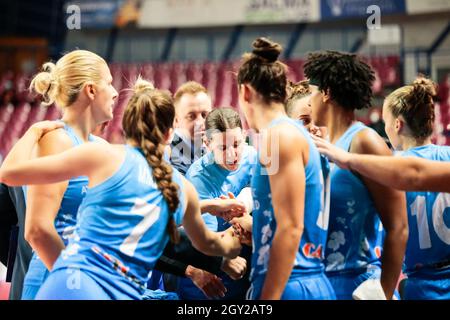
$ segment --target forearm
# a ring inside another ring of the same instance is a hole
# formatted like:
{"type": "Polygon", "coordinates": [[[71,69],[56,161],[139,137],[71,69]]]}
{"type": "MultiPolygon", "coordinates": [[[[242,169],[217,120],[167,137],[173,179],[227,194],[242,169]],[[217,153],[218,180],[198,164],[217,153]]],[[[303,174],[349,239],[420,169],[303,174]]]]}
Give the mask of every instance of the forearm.
{"type": "Polygon", "coordinates": [[[296,253],[298,249],[301,236],[301,231],[291,228],[277,228],[272,243],[270,250],[270,255],[268,268],[265,280],[260,299],[265,300],[275,300],[280,299],[291,274],[295,260],[296,253]]]}
{"type": "Polygon", "coordinates": [[[419,166],[414,162],[413,158],[407,158],[388,156],[383,156],[361,155],[352,154],[352,155],[349,161],[349,166],[351,170],[356,171],[362,175],[367,177],[383,185],[402,190],[406,190],[411,189],[415,184],[416,186],[419,176],[419,166]]]}
{"type": "Polygon", "coordinates": [[[168,273],[178,276],[184,277],[186,274],[186,272],[188,265],[184,263],[170,258],[164,255],[162,255],[157,261],[155,267],[155,269],[161,272],[168,273]]]}
{"type": "Polygon", "coordinates": [[[381,283],[387,299],[390,300],[392,297],[401,272],[407,239],[407,230],[400,230],[396,231],[387,231],[383,247],[382,264],[381,283]]]}
{"type": "Polygon", "coordinates": [[[222,257],[214,257],[208,256],[195,249],[189,239],[183,231],[180,231],[180,243],[176,245],[169,242],[164,251],[163,255],[158,262],[156,267],[160,271],[182,276],[185,275],[187,266],[191,265],[215,274],[219,273],[222,262],[222,257]]]}
{"type": "Polygon", "coordinates": [[[219,256],[233,258],[239,253],[236,254],[236,248],[240,247],[240,242],[238,238],[233,236],[231,228],[230,228],[223,232],[214,232],[207,230],[207,234],[205,236],[206,240],[204,244],[200,247],[196,248],[198,250],[209,256],[219,256]]]}
{"type": "Polygon", "coordinates": [[[202,214],[205,213],[215,212],[216,210],[216,199],[202,199],[204,200],[200,200],[200,209],[202,214]]]}

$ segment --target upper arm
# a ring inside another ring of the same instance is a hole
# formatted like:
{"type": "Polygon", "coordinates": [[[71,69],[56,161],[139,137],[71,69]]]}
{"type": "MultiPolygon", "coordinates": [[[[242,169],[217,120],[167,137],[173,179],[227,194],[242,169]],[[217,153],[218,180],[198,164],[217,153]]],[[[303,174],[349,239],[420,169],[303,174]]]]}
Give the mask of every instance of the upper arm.
{"type": "MultiPolygon", "coordinates": [[[[27,189],[27,208],[26,206],[27,225],[35,225],[37,220],[52,224],[61,204],[62,199],[68,185],[68,181],[55,182],[57,183],[34,185],[30,185],[27,189]]],[[[72,142],[62,129],[47,133],[39,142],[36,148],[36,156],[39,158],[59,154],[72,148],[72,142]]],[[[39,175],[43,173],[34,172],[29,174],[39,175]]]]}
{"type": "Polygon", "coordinates": [[[205,242],[207,235],[208,231],[201,217],[200,205],[197,193],[195,189],[191,183],[187,179],[183,178],[184,189],[186,194],[186,209],[183,220],[183,225],[185,229],[187,234],[191,240],[195,247],[197,247],[205,242]]]}
{"type": "MultiPolygon", "coordinates": [[[[406,200],[404,192],[395,189],[389,186],[382,185],[367,177],[362,176],[360,177],[369,191],[379,214],[384,227],[388,229],[400,222],[404,224],[406,220],[406,200]]],[[[378,134],[371,130],[363,130],[357,134],[353,140],[350,152],[354,153],[387,156],[391,156],[392,153],[382,138],[378,134]]]]}
{"type": "MultiPolygon", "coordinates": [[[[279,163],[278,168],[273,174],[269,174],[270,185],[272,197],[272,202],[278,227],[284,225],[297,228],[303,227],[304,206],[305,194],[305,163],[307,163],[309,155],[309,146],[305,138],[299,135],[293,135],[289,128],[281,128],[277,133],[278,137],[275,138],[278,143],[278,152],[272,149],[271,152],[272,159],[278,158],[279,163]]],[[[269,141],[274,138],[267,137],[269,141]]]]}

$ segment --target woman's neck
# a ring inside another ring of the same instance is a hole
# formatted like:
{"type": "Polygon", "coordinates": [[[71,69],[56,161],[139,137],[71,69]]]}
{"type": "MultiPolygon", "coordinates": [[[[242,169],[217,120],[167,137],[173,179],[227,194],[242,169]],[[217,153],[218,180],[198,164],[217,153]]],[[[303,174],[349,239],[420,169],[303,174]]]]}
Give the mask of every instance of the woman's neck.
{"type": "Polygon", "coordinates": [[[402,150],[406,151],[407,150],[416,147],[427,145],[432,143],[430,137],[422,139],[418,139],[411,137],[404,137],[402,138],[402,142],[401,144],[402,150]]]}
{"type": "Polygon", "coordinates": [[[331,143],[335,143],[348,129],[356,120],[353,110],[347,110],[342,107],[335,105],[331,104],[328,106],[329,110],[326,116],[326,126],[329,134],[329,138],[331,143]]]}
{"type": "Polygon", "coordinates": [[[83,141],[88,141],[89,135],[95,128],[97,124],[94,119],[90,111],[91,109],[89,106],[83,105],[75,102],[75,103],[65,108],[62,119],[66,124],[70,126],[83,141]]]}
{"type": "Polygon", "coordinates": [[[255,114],[254,124],[255,128],[258,132],[268,127],[273,120],[282,117],[286,117],[287,115],[283,104],[279,103],[272,103],[268,105],[261,104],[255,108],[259,110],[255,114]]]}

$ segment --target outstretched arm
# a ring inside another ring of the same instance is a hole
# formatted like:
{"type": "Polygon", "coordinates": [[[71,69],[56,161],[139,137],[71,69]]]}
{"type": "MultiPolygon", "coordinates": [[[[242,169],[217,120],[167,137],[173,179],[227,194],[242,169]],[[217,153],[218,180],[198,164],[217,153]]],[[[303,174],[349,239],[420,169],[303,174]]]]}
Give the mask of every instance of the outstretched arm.
{"type": "Polygon", "coordinates": [[[450,164],[447,162],[441,162],[428,160],[412,157],[399,157],[385,156],[363,155],[351,154],[330,144],[330,143],[322,139],[313,137],[320,152],[327,156],[328,158],[342,168],[346,169],[350,169],[372,179],[380,184],[407,191],[421,191],[444,192],[450,192],[450,164]]]}
{"type": "Polygon", "coordinates": [[[0,181],[11,186],[15,186],[53,183],[68,180],[73,177],[84,175],[90,177],[92,173],[101,168],[102,172],[111,169],[112,166],[116,166],[117,158],[110,155],[117,154],[110,145],[95,143],[86,143],[55,155],[47,156],[35,159],[31,159],[31,151],[44,135],[50,131],[61,127],[60,122],[49,121],[45,121],[34,124],[16,144],[10,152],[2,165],[0,169],[0,181]]]}
{"type": "Polygon", "coordinates": [[[240,240],[233,236],[233,232],[230,230],[220,233],[213,232],[207,229],[207,228],[201,217],[200,208],[198,197],[195,189],[190,182],[183,178],[183,181],[187,197],[187,205],[185,214],[183,220],[183,225],[195,248],[208,255],[223,256],[233,258],[239,254],[241,247],[239,241],[240,240]]]}

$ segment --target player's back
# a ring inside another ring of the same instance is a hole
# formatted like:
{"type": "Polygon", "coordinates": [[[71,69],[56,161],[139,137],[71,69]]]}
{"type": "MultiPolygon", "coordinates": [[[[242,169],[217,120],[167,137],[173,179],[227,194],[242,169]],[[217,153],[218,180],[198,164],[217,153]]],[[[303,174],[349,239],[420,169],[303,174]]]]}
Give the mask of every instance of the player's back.
{"type": "MultiPolygon", "coordinates": [[[[323,251],[326,239],[328,221],[324,216],[322,196],[323,198],[323,179],[321,165],[320,156],[309,135],[303,126],[294,120],[282,117],[272,122],[271,127],[281,123],[292,125],[307,141],[309,148],[309,157],[308,162],[305,167],[305,185],[304,230],[300,242],[294,265],[293,274],[298,274],[319,273],[323,271],[323,251]]],[[[267,270],[270,248],[276,228],[276,222],[273,210],[269,177],[265,168],[258,160],[251,183],[254,202],[253,222],[254,242],[254,253],[252,263],[252,276],[255,277],[265,274],[267,270]]]]}
{"type": "MultiPolygon", "coordinates": [[[[152,171],[143,155],[139,149],[127,145],[125,159],[119,169],[109,178],[95,187],[88,189],[85,199],[80,207],[76,235],[55,265],[55,269],[74,266],[86,271],[99,283],[104,287],[113,284],[113,287],[106,290],[114,297],[114,291],[128,291],[131,296],[138,299],[143,292],[149,274],[164,248],[168,240],[167,224],[169,217],[168,205],[153,179],[152,171]],[[131,284],[135,287],[135,292],[127,287],[131,284]],[[119,279],[119,281],[108,281],[112,277],[119,279]]],[[[176,224],[181,224],[183,208],[183,199],[180,199],[180,204],[174,215],[176,224]]],[[[181,175],[174,169],[173,180],[182,188],[181,175]]]]}
{"type": "MultiPolygon", "coordinates": [[[[450,235],[449,220],[445,218],[448,213],[450,205],[450,194],[446,193],[430,192],[420,191],[422,192],[411,191],[406,193],[409,227],[409,237],[405,257],[406,273],[411,274],[417,271],[426,271],[426,266],[430,267],[434,265],[441,268],[440,264],[445,264],[450,265],[450,235]]],[[[402,156],[412,156],[437,161],[450,161],[450,147],[430,144],[412,148],[402,153],[402,156]]],[[[448,268],[447,272],[450,273],[450,268],[448,268]]]]}

